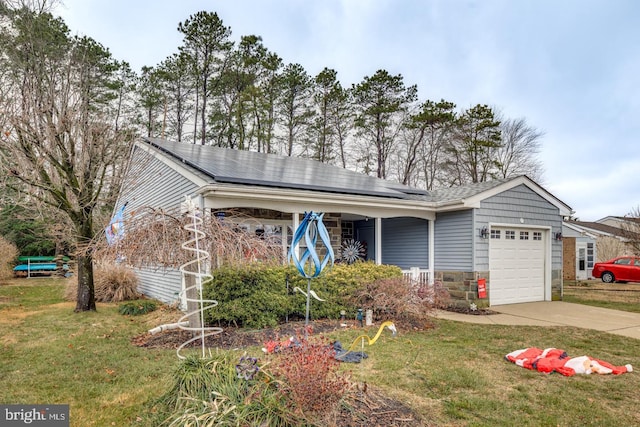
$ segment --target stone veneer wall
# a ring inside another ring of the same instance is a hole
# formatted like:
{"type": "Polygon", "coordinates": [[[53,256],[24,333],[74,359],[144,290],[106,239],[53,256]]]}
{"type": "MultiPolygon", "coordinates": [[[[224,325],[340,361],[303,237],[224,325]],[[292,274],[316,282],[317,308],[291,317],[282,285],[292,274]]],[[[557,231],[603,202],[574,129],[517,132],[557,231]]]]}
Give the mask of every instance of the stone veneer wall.
{"type": "Polygon", "coordinates": [[[562,276],[563,272],[562,270],[552,270],[552,290],[551,288],[552,296],[552,301],[561,301],[563,298],[563,280],[562,276]]]}
{"type": "Polygon", "coordinates": [[[448,291],[451,297],[451,303],[453,306],[466,308],[472,303],[476,304],[479,308],[489,307],[489,295],[490,289],[489,276],[489,272],[470,272],[448,271],[436,271],[434,277],[435,281],[441,283],[448,291]],[[478,278],[485,278],[487,282],[487,297],[482,299],[478,298],[478,278]]]}
{"type": "MultiPolygon", "coordinates": [[[[453,306],[466,308],[472,303],[476,304],[478,308],[484,308],[489,306],[489,301],[491,289],[490,278],[490,272],[464,272],[436,271],[434,277],[435,281],[441,283],[448,290],[451,297],[451,303],[453,306]],[[482,299],[478,297],[478,278],[486,278],[486,285],[487,297],[482,299]]],[[[562,289],[563,283],[561,270],[552,270],[551,299],[554,301],[562,300],[562,289]]]]}
{"type": "MultiPolygon", "coordinates": [[[[340,256],[339,252],[342,241],[342,228],[341,213],[325,213],[323,217],[323,223],[327,229],[331,239],[331,245],[335,255],[336,259],[340,256]]],[[[292,214],[269,209],[247,208],[240,208],[237,211],[258,221],[261,219],[272,220],[292,221],[292,214]]],[[[324,255],[324,251],[319,251],[320,256],[324,255]]],[[[351,222],[351,228],[353,231],[353,225],[351,222]]],[[[302,220],[302,213],[301,216],[300,220],[302,220]]]]}
{"type": "Polygon", "coordinates": [[[341,240],[344,241],[350,239],[354,239],[354,225],[353,221],[341,221],[341,240]]]}
{"type": "Polygon", "coordinates": [[[340,249],[342,241],[342,228],[341,213],[325,213],[323,217],[323,223],[327,229],[331,240],[331,244],[336,260],[340,258],[340,249]]]}

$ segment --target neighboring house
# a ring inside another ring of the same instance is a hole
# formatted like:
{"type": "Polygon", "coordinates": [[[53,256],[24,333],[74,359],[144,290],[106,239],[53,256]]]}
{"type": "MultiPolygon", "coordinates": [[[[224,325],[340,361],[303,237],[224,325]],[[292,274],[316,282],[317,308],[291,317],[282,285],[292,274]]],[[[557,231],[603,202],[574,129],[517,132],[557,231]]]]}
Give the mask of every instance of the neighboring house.
{"type": "Polygon", "coordinates": [[[574,221],[565,221],[563,224],[562,238],[563,242],[563,280],[586,280],[592,277],[591,274],[593,266],[597,259],[597,243],[598,234],[580,227],[576,225],[574,221]]]}
{"type": "Polygon", "coordinates": [[[603,218],[596,221],[596,223],[614,227],[620,229],[628,228],[629,223],[633,223],[637,224],[640,220],[640,219],[636,218],[628,217],[612,216],[608,216],[603,218]]]}
{"type": "MultiPolygon", "coordinates": [[[[432,283],[436,280],[442,281],[454,298],[467,305],[471,302],[493,305],[559,299],[562,294],[562,218],[572,213],[569,207],[526,176],[432,191],[417,189],[306,159],[172,142],[156,139],[145,139],[136,143],[131,152],[131,166],[116,208],[126,204],[125,217],[142,207],[176,208],[188,194],[197,201],[203,210],[244,209],[266,228],[280,234],[284,252],[291,234],[297,227],[304,211],[325,212],[324,221],[330,233],[334,250],[338,251],[342,240],[352,238],[360,241],[367,246],[367,258],[381,264],[394,264],[406,271],[421,272],[432,283]],[[486,280],[487,298],[478,301],[478,279],[486,280]]],[[[166,302],[175,301],[182,284],[179,272],[138,270],[142,292],[166,302]]]]}
{"type": "Polygon", "coordinates": [[[637,227],[637,219],[633,218],[609,216],[593,222],[570,220],[563,221],[563,236],[570,238],[564,240],[564,278],[568,280],[578,280],[591,278],[591,272],[594,262],[602,262],[619,256],[632,255],[634,251],[630,239],[637,241],[640,237],[635,233],[629,231],[637,227]],[[581,249],[586,255],[586,273],[580,269],[581,249]],[[575,277],[571,277],[567,266],[573,262],[577,266],[575,277]],[[571,238],[576,238],[575,245],[575,256],[570,247],[573,243],[571,238]],[[627,225],[632,220],[632,226],[627,225]]]}

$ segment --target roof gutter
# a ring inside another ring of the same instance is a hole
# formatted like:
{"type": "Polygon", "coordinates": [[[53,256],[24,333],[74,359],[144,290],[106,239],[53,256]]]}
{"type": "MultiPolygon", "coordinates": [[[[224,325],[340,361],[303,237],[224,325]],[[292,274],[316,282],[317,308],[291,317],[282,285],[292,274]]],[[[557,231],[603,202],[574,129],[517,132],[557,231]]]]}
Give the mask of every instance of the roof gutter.
{"type": "Polygon", "coordinates": [[[371,217],[395,217],[401,215],[416,217],[435,221],[435,209],[433,203],[418,200],[396,199],[392,201],[388,198],[347,194],[287,189],[246,185],[231,185],[216,183],[203,186],[196,192],[203,197],[207,208],[218,209],[236,207],[250,207],[239,205],[243,201],[251,201],[251,207],[271,209],[293,213],[307,211],[335,211],[346,212],[371,217]]]}

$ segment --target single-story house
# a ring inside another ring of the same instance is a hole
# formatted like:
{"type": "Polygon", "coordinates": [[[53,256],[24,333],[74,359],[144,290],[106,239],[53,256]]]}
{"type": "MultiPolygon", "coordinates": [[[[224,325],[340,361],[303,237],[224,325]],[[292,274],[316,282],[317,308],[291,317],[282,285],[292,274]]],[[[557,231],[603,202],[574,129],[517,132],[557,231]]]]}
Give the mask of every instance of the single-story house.
{"type": "Polygon", "coordinates": [[[597,242],[598,234],[576,225],[574,221],[564,221],[562,234],[563,238],[563,279],[572,281],[579,280],[586,280],[592,277],[592,271],[597,255],[597,242]]]}
{"type": "MultiPolygon", "coordinates": [[[[452,296],[463,304],[494,305],[560,299],[562,294],[562,218],[571,214],[571,208],[526,176],[431,191],[418,189],[307,159],[145,138],[135,144],[131,153],[131,163],[117,206],[127,205],[126,212],[136,212],[140,207],[175,208],[189,195],[204,210],[245,209],[265,227],[269,227],[281,234],[284,250],[305,211],[323,212],[335,252],[345,239],[355,239],[367,246],[366,258],[380,264],[395,264],[408,273],[426,277],[429,282],[440,281],[448,288],[452,296]],[[478,281],[486,283],[486,295],[478,295],[478,281]]],[[[179,272],[138,270],[142,293],[167,302],[175,301],[182,284],[179,272]]]]}
{"type": "Polygon", "coordinates": [[[596,221],[565,220],[563,224],[563,236],[569,237],[564,239],[564,279],[569,280],[581,280],[592,278],[591,274],[594,263],[606,261],[615,257],[635,254],[632,243],[640,238],[632,231],[636,229],[638,220],[634,218],[609,216],[596,221]],[[576,265],[575,275],[572,276],[571,265],[576,265]]]}

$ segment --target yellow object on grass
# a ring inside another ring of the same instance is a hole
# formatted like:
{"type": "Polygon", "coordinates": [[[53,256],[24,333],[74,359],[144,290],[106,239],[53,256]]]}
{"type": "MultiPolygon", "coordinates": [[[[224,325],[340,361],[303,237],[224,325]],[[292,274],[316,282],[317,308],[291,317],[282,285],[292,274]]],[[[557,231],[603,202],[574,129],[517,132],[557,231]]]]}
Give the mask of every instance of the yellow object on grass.
{"type": "Polygon", "coordinates": [[[358,342],[362,342],[362,346],[364,343],[364,339],[368,340],[368,345],[373,345],[377,340],[380,336],[385,327],[388,327],[392,332],[392,336],[394,336],[398,333],[394,323],[391,321],[386,321],[381,324],[378,331],[375,336],[371,338],[367,335],[362,335],[357,337],[353,342],[347,351],[351,351],[358,342]]]}

